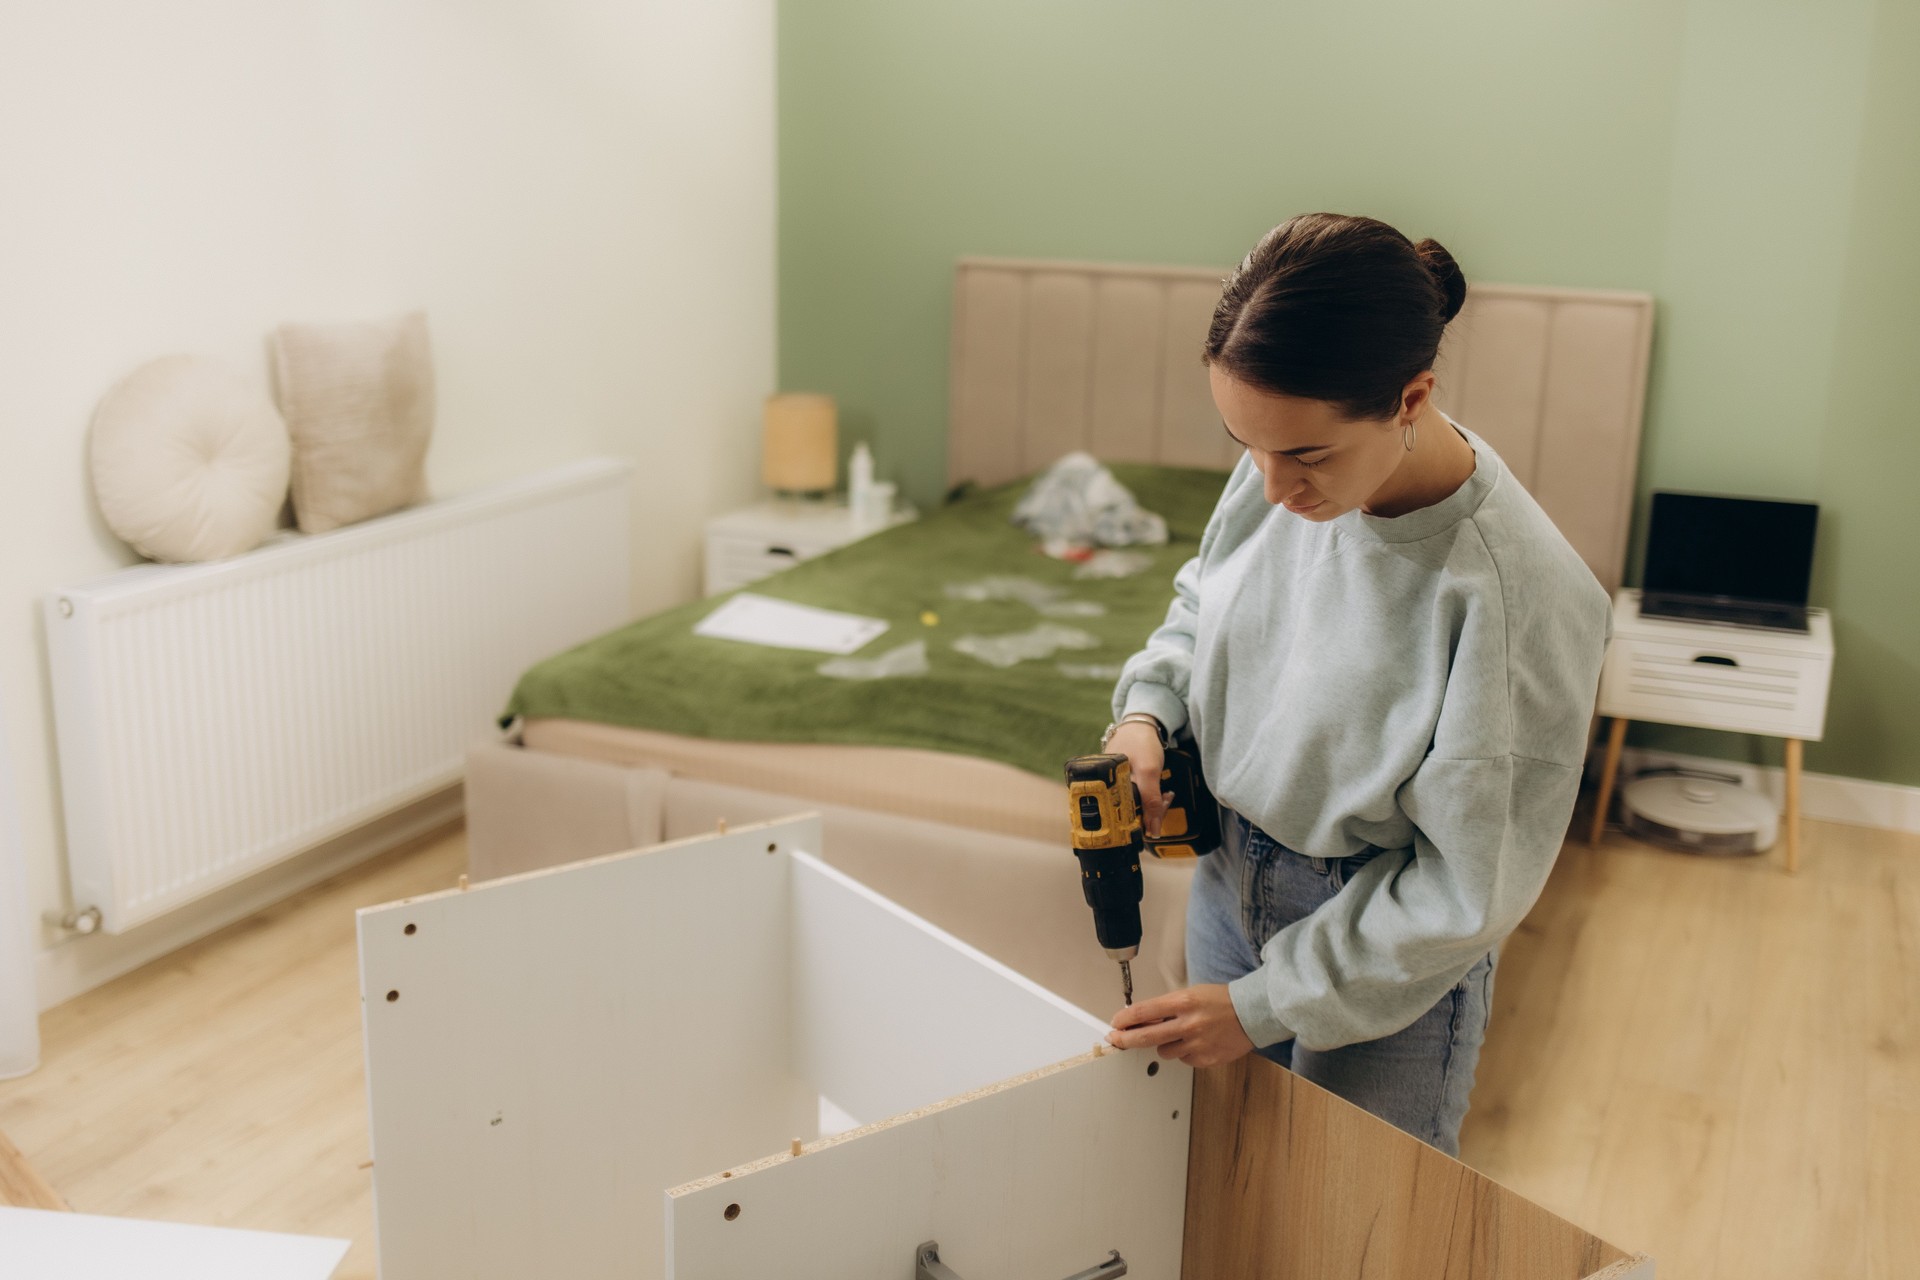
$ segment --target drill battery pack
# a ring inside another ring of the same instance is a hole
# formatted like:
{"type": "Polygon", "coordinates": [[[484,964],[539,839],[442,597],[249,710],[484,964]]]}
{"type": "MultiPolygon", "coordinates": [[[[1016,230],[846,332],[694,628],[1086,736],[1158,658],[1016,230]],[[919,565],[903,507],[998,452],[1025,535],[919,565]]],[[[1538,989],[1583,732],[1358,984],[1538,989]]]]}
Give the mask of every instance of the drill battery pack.
{"type": "Polygon", "coordinates": [[[1160,788],[1172,797],[1162,818],[1160,835],[1146,838],[1147,849],[1160,858],[1194,858],[1211,852],[1219,846],[1221,839],[1218,805],[1206,784],[1197,755],[1179,745],[1166,749],[1160,788]]]}

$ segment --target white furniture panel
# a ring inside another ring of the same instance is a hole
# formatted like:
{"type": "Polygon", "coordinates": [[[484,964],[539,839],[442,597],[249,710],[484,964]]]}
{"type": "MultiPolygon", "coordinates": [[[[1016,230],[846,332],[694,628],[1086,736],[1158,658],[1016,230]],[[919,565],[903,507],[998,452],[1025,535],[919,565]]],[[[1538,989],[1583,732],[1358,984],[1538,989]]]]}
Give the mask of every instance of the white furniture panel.
{"type": "Polygon", "coordinates": [[[377,1240],[382,1279],[655,1276],[663,1245],[659,1198],[663,1189],[785,1143],[806,1106],[789,1070],[792,1036],[787,983],[790,860],[766,852],[806,828],[790,825],[612,857],[362,911],[359,926],[377,1240]]]}
{"type": "Polygon", "coordinates": [[[351,1245],[345,1240],[0,1206],[0,1275],[21,1280],[245,1280],[328,1280],[351,1245]]]}
{"type": "Polygon", "coordinates": [[[868,1124],[1085,1051],[1105,1036],[1106,1024],[810,855],[796,852],[792,888],[793,929],[791,967],[796,1072],[851,1117],[868,1124]]]}
{"type": "MultiPolygon", "coordinates": [[[[861,1121],[883,1121],[1087,1054],[1105,1025],[821,863],[818,817],[760,825],[523,875],[361,912],[360,929],[378,1242],[383,1277],[659,1277],[667,1255],[665,1191],[817,1137],[822,1098],[861,1121]]],[[[1005,1120],[961,1103],[940,1124],[956,1154],[935,1181],[962,1201],[1003,1195],[1035,1152],[995,1137],[1005,1120]]],[[[1126,1091],[1082,1106],[1047,1103],[1052,1127],[1029,1125],[1035,1138],[1094,1150],[1107,1140],[1061,1128],[1076,1122],[1149,1133],[1149,1111],[1186,1109],[1191,1075],[1169,1066],[1152,1095],[1126,1091]]],[[[1109,1199],[1098,1177],[1142,1184],[1120,1200],[1141,1224],[1169,1224],[1166,1241],[1135,1250],[1178,1250],[1182,1180],[1069,1160],[1049,1193],[1066,1206],[1109,1199]]],[[[916,1146],[867,1158],[896,1166],[882,1180],[903,1185],[926,1178],[916,1146]]],[[[893,1235],[891,1225],[871,1220],[837,1244],[849,1258],[893,1235]]],[[[1183,1169],[1184,1129],[1151,1156],[1183,1169]]],[[[837,1147],[891,1131],[885,1124],[834,1140],[837,1147]]]]}
{"type": "Polygon", "coordinates": [[[1088,1057],[787,1159],[778,1159],[676,1190],[669,1195],[671,1280],[734,1280],[757,1276],[802,1280],[911,1276],[913,1249],[925,1240],[938,1242],[940,1259],[964,1280],[1063,1280],[1120,1252],[1132,1277],[1180,1276],[1192,1086],[1191,1069],[1140,1053],[1088,1057]]]}

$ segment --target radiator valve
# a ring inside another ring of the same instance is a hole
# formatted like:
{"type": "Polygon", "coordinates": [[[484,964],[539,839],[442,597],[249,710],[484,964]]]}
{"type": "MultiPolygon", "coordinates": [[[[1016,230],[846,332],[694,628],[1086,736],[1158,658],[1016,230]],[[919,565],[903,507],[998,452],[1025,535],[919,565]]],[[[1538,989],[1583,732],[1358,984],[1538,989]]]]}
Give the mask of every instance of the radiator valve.
{"type": "Polygon", "coordinates": [[[68,911],[64,915],[48,912],[43,917],[50,926],[64,933],[84,936],[98,932],[102,924],[102,914],[98,906],[90,906],[83,909],[68,911]]]}

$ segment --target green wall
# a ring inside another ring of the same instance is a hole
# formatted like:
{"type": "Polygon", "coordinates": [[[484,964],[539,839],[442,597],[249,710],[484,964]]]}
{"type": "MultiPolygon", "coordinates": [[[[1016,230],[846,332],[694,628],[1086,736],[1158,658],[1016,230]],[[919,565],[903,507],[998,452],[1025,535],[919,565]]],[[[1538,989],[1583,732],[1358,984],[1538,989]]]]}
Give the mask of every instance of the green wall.
{"type": "MultiPolygon", "coordinates": [[[[1812,769],[1920,785],[1920,616],[1910,547],[1920,548],[1920,506],[1896,490],[1920,480],[1916,433],[1901,420],[1904,360],[1920,354],[1918,105],[1908,66],[1920,53],[1909,0],[1744,0],[1299,4],[1265,0],[982,0],[938,5],[882,0],[788,0],[780,6],[779,344],[782,387],[827,390],[841,398],[845,440],[870,439],[883,471],[927,503],[943,482],[949,288],[953,259],[968,253],[1228,266],[1281,217],[1313,208],[1367,213],[1447,244],[1473,279],[1649,290],[1660,300],[1641,484],[1820,500],[1824,513],[1815,599],[1834,608],[1841,652],[1827,741],[1808,750],[1812,769]]],[[[1758,759],[1777,758],[1774,744],[1722,735],[1652,731],[1673,747],[1758,759]]]]}

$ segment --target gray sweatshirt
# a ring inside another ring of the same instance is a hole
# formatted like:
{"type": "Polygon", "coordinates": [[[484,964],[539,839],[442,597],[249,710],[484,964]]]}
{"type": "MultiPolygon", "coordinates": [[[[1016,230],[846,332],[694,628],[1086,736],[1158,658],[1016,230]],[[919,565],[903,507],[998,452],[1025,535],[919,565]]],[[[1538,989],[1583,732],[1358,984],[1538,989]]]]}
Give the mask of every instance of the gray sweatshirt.
{"type": "Polygon", "coordinates": [[[1467,431],[1477,466],[1463,487],[1437,504],[1390,520],[1355,511],[1318,524],[1269,504],[1250,456],[1235,466],[1194,557],[1177,573],[1167,619],[1124,667],[1113,697],[1116,714],[1145,710],[1173,730],[1189,724],[1216,797],[1290,850],[1329,859],[1378,849],[1330,902],[1265,942],[1261,967],[1228,987],[1241,1024],[1258,1046],[1289,1039],[1320,1050],[1390,1035],[1413,1022],[1519,923],[1542,889],[1565,835],[1575,797],[1610,623],[1609,600],[1595,577],[1490,447],[1467,431]]]}

